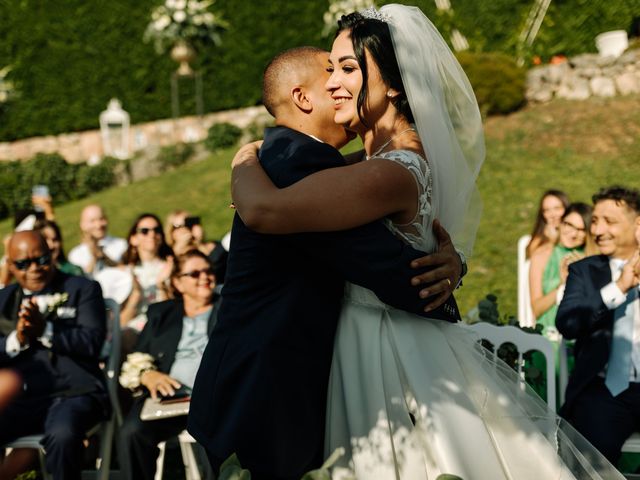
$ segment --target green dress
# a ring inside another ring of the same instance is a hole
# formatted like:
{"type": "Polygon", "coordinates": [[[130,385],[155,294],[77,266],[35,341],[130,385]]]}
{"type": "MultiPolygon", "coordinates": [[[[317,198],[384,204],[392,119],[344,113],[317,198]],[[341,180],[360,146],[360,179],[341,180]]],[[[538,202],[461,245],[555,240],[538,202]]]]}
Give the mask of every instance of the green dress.
{"type": "MultiPolygon", "coordinates": [[[[584,248],[580,247],[570,249],[560,245],[556,245],[553,250],[543,272],[542,285],[543,294],[545,295],[557,288],[560,284],[561,280],[560,275],[560,267],[562,259],[571,252],[584,253],[584,248]]],[[[543,334],[547,334],[550,328],[555,329],[555,323],[558,307],[555,303],[554,305],[537,318],[536,323],[544,326],[543,334]]]]}
{"type": "MultiPolygon", "coordinates": [[[[584,253],[584,248],[580,247],[571,249],[560,245],[556,245],[553,250],[543,272],[542,285],[543,294],[547,294],[557,288],[561,284],[560,271],[561,260],[567,255],[573,252],[584,253]]],[[[542,334],[552,342],[555,351],[556,377],[559,375],[559,349],[560,345],[559,338],[555,324],[558,307],[554,302],[554,305],[537,318],[536,323],[543,326],[542,334]]],[[[538,352],[531,352],[531,359],[532,365],[541,374],[546,368],[544,356],[538,352]]],[[[569,373],[573,368],[574,360],[572,351],[573,347],[572,343],[567,345],[567,360],[569,373]]],[[[532,386],[539,395],[546,400],[546,389],[542,383],[538,383],[532,386]]],[[[559,382],[556,381],[557,387],[557,394],[559,398],[559,382]]]]}

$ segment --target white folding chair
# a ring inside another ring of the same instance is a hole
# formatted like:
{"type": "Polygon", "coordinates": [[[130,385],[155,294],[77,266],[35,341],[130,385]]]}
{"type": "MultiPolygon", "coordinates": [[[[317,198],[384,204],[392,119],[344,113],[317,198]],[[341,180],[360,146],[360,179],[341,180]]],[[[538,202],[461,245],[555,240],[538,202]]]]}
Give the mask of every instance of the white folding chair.
{"type": "Polygon", "coordinates": [[[546,374],[547,404],[551,410],[556,411],[555,355],[553,346],[549,340],[541,335],[525,332],[516,327],[510,326],[498,326],[483,322],[480,322],[466,326],[475,332],[480,338],[485,340],[493,345],[493,355],[494,359],[498,359],[498,350],[504,343],[511,343],[516,347],[518,352],[517,369],[518,376],[522,380],[524,389],[523,356],[525,352],[532,351],[538,351],[544,355],[546,362],[546,374]]]}
{"type": "MultiPolygon", "coordinates": [[[[87,438],[96,434],[100,434],[100,450],[96,463],[97,479],[102,480],[109,480],[113,440],[116,425],[121,425],[122,419],[117,394],[117,386],[120,364],[120,309],[118,304],[110,299],[105,299],[107,314],[108,335],[104,350],[107,354],[106,362],[103,370],[105,375],[108,393],[112,406],[112,412],[110,418],[96,425],[85,434],[87,438]]],[[[16,448],[29,448],[38,450],[43,480],[49,480],[53,478],[45,467],[45,452],[41,443],[44,434],[37,434],[18,438],[4,447],[9,450],[16,448]]]]}
{"type": "Polygon", "coordinates": [[[525,235],[519,238],[517,246],[517,268],[518,316],[519,325],[532,328],[535,324],[535,318],[531,306],[529,286],[529,273],[530,261],[526,257],[526,248],[530,241],[532,235],[525,235]]]}
{"type": "MultiPolygon", "coordinates": [[[[178,439],[185,470],[185,480],[201,480],[201,476],[198,467],[193,450],[192,445],[196,443],[195,439],[185,430],[178,435],[178,439]]],[[[156,472],[154,480],[162,480],[163,476],[164,461],[166,446],[166,442],[161,442],[158,446],[160,452],[156,464],[156,472]]]]}

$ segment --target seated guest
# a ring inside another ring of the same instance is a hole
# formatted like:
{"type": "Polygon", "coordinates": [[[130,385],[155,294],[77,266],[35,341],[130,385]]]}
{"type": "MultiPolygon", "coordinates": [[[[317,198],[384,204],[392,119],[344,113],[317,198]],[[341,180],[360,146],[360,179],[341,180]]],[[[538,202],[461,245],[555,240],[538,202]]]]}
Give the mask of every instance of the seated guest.
{"type": "MultiPolygon", "coordinates": [[[[105,338],[105,306],[99,285],[82,277],[68,275],[59,271],[52,263],[50,251],[42,235],[36,231],[24,231],[13,234],[8,247],[8,264],[17,283],[0,290],[0,368],[10,368],[19,374],[24,384],[23,391],[0,415],[0,446],[24,435],[44,433],[43,446],[46,452],[46,468],[57,479],[80,479],[81,463],[84,436],[87,430],[107,416],[109,405],[98,357],[105,338]]],[[[0,478],[9,476],[7,469],[17,472],[22,471],[11,459],[13,452],[0,467],[0,478]]]]}
{"type": "Polygon", "coordinates": [[[543,334],[547,334],[550,330],[555,331],[555,321],[557,306],[562,298],[569,264],[584,257],[585,251],[589,254],[595,254],[590,230],[592,207],[583,203],[573,203],[567,207],[560,223],[558,244],[554,245],[548,243],[538,248],[532,256],[529,274],[529,285],[532,310],[536,318],[536,323],[544,325],[543,334]]]}
{"type": "Polygon", "coordinates": [[[223,284],[226,271],[226,264],[228,253],[222,242],[205,241],[205,235],[199,217],[190,216],[188,212],[183,210],[176,210],[167,216],[166,229],[166,234],[167,242],[172,248],[175,255],[180,255],[191,249],[195,248],[208,255],[214,266],[214,271],[218,285],[223,284]]]}
{"type": "Polygon", "coordinates": [[[124,265],[130,268],[133,276],[133,288],[121,311],[121,326],[139,332],[143,329],[146,319],[145,313],[149,305],[169,298],[169,280],[173,263],[172,249],[166,243],[161,222],[155,214],[145,213],[138,216],[131,227],[128,236],[128,246],[122,260],[124,265]]]}
{"type": "Polygon", "coordinates": [[[72,275],[82,276],[84,273],[82,268],[69,262],[66,257],[64,252],[63,241],[59,226],[54,221],[48,220],[43,220],[36,222],[35,229],[39,230],[46,241],[49,247],[51,254],[53,263],[59,271],[72,275]]]}
{"type": "Polygon", "coordinates": [[[69,261],[74,264],[80,266],[86,274],[92,277],[105,267],[117,265],[128,245],[124,239],[113,237],[107,234],[108,226],[108,220],[102,208],[98,205],[88,205],[82,210],[80,220],[80,227],[82,234],[82,243],[72,249],[69,253],[69,261]]]}
{"type": "Polygon", "coordinates": [[[146,397],[171,396],[181,386],[192,387],[203,352],[215,324],[218,307],[217,297],[213,293],[215,281],[212,271],[212,265],[206,255],[196,249],[177,257],[171,279],[176,295],[175,299],[151,305],[147,312],[148,320],[136,346],[136,352],[150,354],[155,361],[156,370],[146,370],[140,375],[138,380],[124,386],[135,387],[138,382],[147,395],[137,398],[125,421],[120,433],[120,441],[123,446],[121,464],[126,479],[154,479],[156,460],[159,452],[157,448],[158,443],[178,434],[187,427],[187,415],[142,422],[140,415],[146,397]]]}
{"type": "Polygon", "coordinates": [[[560,220],[566,208],[570,203],[567,195],[562,191],[554,189],[545,191],[541,198],[534,227],[531,235],[531,239],[526,250],[527,257],[530,258],[537,249],[548,244],[554,245],[558,239],[560,220]]]}
{"type": "Polygon", "coordinates": [[[601,254],[585,258],[570,265],[564,296],[558,310],[556,324],[560,333],[567,339],[576,339],[575,352],[575,366],[568,383],[565,402],[560,413],[615,465],[620,456],[622,444],[640,425],[640,346],[638,327],[640,320],[639,292],[640,276],[640,247],[635,235],[640,227],[640,191],[619,187],[613,187],[602,190],[593,196],[594,205],[591,230],[601,254]]]}

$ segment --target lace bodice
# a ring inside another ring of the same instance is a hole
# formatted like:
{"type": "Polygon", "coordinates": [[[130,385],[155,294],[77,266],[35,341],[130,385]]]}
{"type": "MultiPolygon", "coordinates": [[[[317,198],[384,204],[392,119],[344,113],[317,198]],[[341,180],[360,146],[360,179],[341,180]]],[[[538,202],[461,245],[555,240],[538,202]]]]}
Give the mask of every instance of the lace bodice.
{"type": "Polygon", "coordinates": [[[407,168],[415,178],[418,188],[418,206],[416,215],[412,221],[404,225],[393,223],[390,219],[385,219],[385,225],[400,238],[417,249],[427,252],[436,251],[436,242],[432,232],[432,226],[433,216],[431,199],[433,187],[431,169],[427,161],[417,153],[407,150],[394,150],[377,155],[377,157],[393,161],[407,168]]]}

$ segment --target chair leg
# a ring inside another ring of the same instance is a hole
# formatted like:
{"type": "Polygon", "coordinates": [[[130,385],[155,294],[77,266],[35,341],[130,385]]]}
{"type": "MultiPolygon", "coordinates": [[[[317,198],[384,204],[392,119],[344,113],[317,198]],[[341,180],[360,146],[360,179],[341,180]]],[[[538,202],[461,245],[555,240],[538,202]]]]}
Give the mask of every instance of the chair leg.
{"type": "Polygon", "coordinates": [[[43,449],[39,447],[38,451],[39,461],[41,469],[43,480],[53,480],[53,476],[50,474],[46,468],[45,457],[45,453],[43,449]]]}
{"type": "Polygon", "coordinates": [[[194,440],[190,435],[186,436],[183,432],[178,438],[180,445],[180,451],[182,454],[182,461],[184,464],[184,471],[186,480],[201,480],[200,474],[200,470],[198,470],[198,464],[195,456],[193,453],[193,449],[191,446],[194,440]]]}
{"type": "Polygon", "coordinates": [[[97,479],[101,480],[109,480],[111,465],[112,448],[113,446],[114,425],[115,419],[113,418],[103,426],[100,438],[100,451],[99,465],[95,465],[98,471],[97,479]]]}
{"type": "Polygon", "coordinates": [[[160,451],[157,459],[156,466],[156,472],[154,480],[162,480],[163,476],[164,461],[166,446],[166,442],[162,442],[157,445],[160,451]]]}

